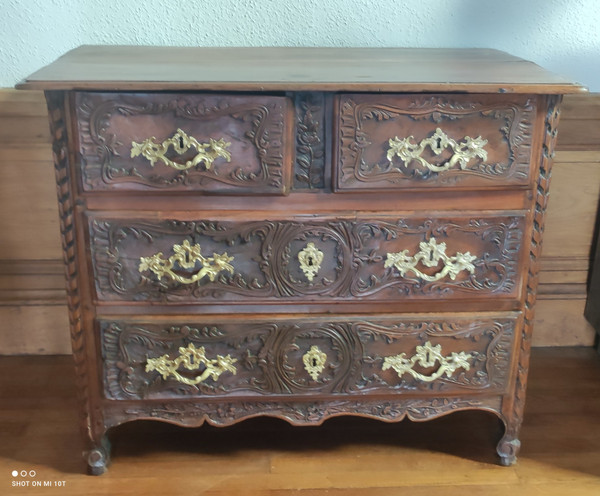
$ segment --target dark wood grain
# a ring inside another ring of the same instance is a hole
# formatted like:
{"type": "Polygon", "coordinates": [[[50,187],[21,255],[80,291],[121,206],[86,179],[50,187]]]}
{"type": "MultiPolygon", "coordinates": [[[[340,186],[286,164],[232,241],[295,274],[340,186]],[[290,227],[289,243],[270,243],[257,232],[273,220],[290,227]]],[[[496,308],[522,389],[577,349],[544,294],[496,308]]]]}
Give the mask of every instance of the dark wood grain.
{"type": "Polygon", "coordinates": [[[68,53],[50,65],[27,78],[20,87],[31,89],[162,90],[301,91],[370,91],[419,92],[462,91],[490,93],[563,93],[582,92],[583,88],[532,63],[497,50],[487,49],[365,48],[227,48],[112,46],[82,46],[68,53]]]}

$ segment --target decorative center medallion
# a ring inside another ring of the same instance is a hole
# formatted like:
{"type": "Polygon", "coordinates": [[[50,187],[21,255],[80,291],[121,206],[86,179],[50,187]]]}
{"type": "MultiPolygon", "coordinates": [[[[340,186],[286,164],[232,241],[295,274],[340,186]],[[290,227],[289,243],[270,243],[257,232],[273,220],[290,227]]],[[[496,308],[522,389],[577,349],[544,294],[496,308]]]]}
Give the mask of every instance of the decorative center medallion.
{"type": "Polygon", "coordinates": [[[320,374],[323,370],[327,359],[327,355],[323,352],[315,345],[313,345],[308,352],[303,355],[303,361],[306,372],[307,371],[314,381],[317,381],[320,374]]]}
{"type": "Polygon", "coordinates": [[[314,243],[309,242],[303,250],[298,253],[298,258],[300,265],[300,267],[307,279],[312,282],[315,275],[319,272],[324,255],[319,249],[315,247],[314,243]]]}

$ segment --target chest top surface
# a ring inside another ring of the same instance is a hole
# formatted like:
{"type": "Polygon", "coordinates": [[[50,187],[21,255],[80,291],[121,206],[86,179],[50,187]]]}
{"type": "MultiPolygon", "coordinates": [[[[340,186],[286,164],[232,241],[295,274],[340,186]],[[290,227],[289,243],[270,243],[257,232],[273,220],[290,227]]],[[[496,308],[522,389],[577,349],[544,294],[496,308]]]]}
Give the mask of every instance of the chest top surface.
{"type": "Polygon", "coordinates": [[[497,50],[489,49],[403,48],[374,48],[226,47],[81,46],[69,52],[54,62],[33,74],[20,84],[19,88],[53,90],[94,89],[101,90],[178,90],[321,91],[432,92],[454,91],[477,93],[530,93],[561,94],[585,91],[580,85],[547,71],[533,63],[497,50]]]}

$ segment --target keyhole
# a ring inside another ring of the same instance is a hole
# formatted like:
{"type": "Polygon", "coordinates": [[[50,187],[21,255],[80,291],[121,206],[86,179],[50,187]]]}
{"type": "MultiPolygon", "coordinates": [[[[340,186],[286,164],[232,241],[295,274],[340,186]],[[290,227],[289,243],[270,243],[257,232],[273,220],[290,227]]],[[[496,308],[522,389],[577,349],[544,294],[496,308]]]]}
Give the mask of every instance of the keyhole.
{"type": "Polygon", "coordinates": [[[183,137],[180,136],[179,139],[179,145],[180,149],[183,149],[184,147],[184,142],[183,137]]]}
{"type": "Polygon", "coordinates": [[[312,361],[312,366],[315,367],[317,366],[317,362],[316,358],[313,358],[312,361]]]}
{"type": "Polygon", "coordinates": [[[436,148],[439,150],[441,147],[441,138],[437,137],[439,138],[436,138],[436,148]]]}
{"type": "Polygon", "coordinates": [[[312,257],[308,257],[307,263],[308,261],[308,266],[313,266],[313,259],[312,257]]]}

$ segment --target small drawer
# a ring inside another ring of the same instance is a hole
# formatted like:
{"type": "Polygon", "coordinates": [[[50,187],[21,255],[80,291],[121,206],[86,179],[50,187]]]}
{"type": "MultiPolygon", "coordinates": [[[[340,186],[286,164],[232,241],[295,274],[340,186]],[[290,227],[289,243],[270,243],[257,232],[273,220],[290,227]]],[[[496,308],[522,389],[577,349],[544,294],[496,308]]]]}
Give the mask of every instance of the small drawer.
{"type": "Polygon", "coordinates": [[[359,394],[406,393],[414,395],[427,394],[503,393],[511,374],[511,358],[516,333],[522,322],[518,313],[469,316],[427,315],[371,317],[313,317],[300,320],[252,317],[243,319],[203,316],[202,320],[150,323],[134,319],[103,319],[99,321],[103,366],[104,393],[109,400],[137,399],[243,397],[278,395],[359,394]]]}
{"type": "Polygon", "coordinates": [[[414,94],[400,95],[344,94],[337,98],[337,126],[334,145],[336,156],[334,167],[334,186],[336,190],[383,190],[440,188],[473,189],[528,186],[535,172],[532,168],[532,138],[536,116],[536,98],[528,95],[450,95],[414,94]]]}
{"type": "Polygon", "coordinates": [[[221,304],[304,303],[419,300],[486,299],[516,301],[519,297],[523,278],[525,212],[509,212],[501,214],[468,213],[430,216],[408,215],[349,217],[324,215],[318,219],[300,216],[284,218],[248,220],[200,218],[170,219],[164,214],[158,215],[161,220],[120,217],[90,214],[89,225],[97,298],[101,301],[181,303],[186,304],[221,304]]]}
{"type": "Polygon", "coordinates": [[[117,190],[122,191],[197,191],[206,193],[287,194],[291,185],[293,152],[293,106],[289,98],[265,95],[232,95],[177,93],[101,93],[79,92],[74,95],[81,180],[83,191],[117,190]]]}

